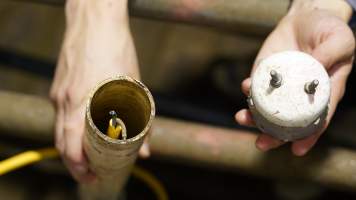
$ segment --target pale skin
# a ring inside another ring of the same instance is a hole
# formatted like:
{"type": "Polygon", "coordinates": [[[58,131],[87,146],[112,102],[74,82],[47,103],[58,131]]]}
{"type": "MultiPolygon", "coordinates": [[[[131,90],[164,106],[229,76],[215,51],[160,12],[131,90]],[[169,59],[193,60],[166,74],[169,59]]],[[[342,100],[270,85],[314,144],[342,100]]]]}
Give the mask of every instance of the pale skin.
{"type": "MultiPolygon", "coordinates": [[[[83,150],[84,119],[87,96],[92,88],[100,82],[110,77],[117,75],[126,75],[138,79],[140,79],[136,54],[128,23],[127,0],[114,1],[108,0],[93,1],[79,0],[68,0],[66,6],[66,12],[67,26],[63,43],[55,75],[50,94],[52,100],[55,102],[57,110],[55,134],[55,144],[61,155],[64,162],[75,179],[81,182],[89,182],[95,180],[95,176],[90,171],[88,167],[88,163],[83,150]]],[[[146,143],[140,151],[140,155],[144,157],[148,156],[149,152],[146,143]]]]}
{"type": "MultiPolygon", "coordinates": [[[[75,179],[80,182],[88,182],[95,181],[95,175],[88,169],[88,162],[83,150],[84,118],[85,107],[88,93],[94,86],[103,80],[116,75],[127,75],[140,80],[137,58],[128,22],[127,0],[66,0],[66,17],[67,25],[63,43],[50,95],[57,108],[55,135],[55,144],[61,155],[64,162],[75,179]]],[[[290,50],[301,50],[311,54],[317,59],[324,64],[329,73],[332,83],[332,94],[328,122],[334,112],[337,104],[343,95],[347,77],[351,70],[353,54],[355,44],[352,33],[345,22],[350,16],[351,9],[343,4],[337,6],[325,4],[320,10],[310,10],[300,5],[298,0],[293,5],[289,14],[284,17],[274,31],[266,40],[256,60],[263,58],[277,51],[290,50]]],[[[304,155],[314,144],[320,136],[321,132],[309,138],[292,143],[292,151],[297,155],[304,155]]],[[[258,138],[256,142],[257,147],[265,151],[279,146],[283,143],[262,133],[258,138]]],[[[253,125],[253,121],[248,110],[243,109],[236,114],[236,120],[243,125],[253,125]]],[[[149,155],[149,146],[146,142],[140,150],[140,156],[145,157],[149,155]]],[[[250,86],[249,78],[242,83],[243,91],[247,94],[250,86]]],[[[318,0],[310,1],[318,4],[318,0]]],[[[304,3],[310,0],[303,0],[304,3]]]]}
{"type": "MultiPolygon", "coordinates": [[[[320,131],[304,139],[293,142],[291,148],[292,152],[298,156],[303,156],[312,148],[327,127],[336,109],[338,103],[344,95],[347,78],[351,71],[355,47],[355,42],[353,34],[347,23],[351,15],[351,7],[345,2],[340,0],[330,1],[300,1],[296,0],[288,13],[280,22],[272,33],[268,37],[265,41],[256,59],[252,72],[260,60],[276,52],[287,50],[299,50],[310,54],[325,66],[331,80],[331,95],[328,114],[326,123],[320,131]]],[[[260,134],[256,141],[256,147],[264,152],[279,147],[285,143],[266,134],[260,134]]],[[[243,109],[236,113],[235,117],[237,122],[242,125],[249,126],[254,126],[254,122],[251,114],[248,109],[243,109]]],[[[251,82],[249,77],[242,82],[242,89],[245,94],[248,95],[251,82]]]]}

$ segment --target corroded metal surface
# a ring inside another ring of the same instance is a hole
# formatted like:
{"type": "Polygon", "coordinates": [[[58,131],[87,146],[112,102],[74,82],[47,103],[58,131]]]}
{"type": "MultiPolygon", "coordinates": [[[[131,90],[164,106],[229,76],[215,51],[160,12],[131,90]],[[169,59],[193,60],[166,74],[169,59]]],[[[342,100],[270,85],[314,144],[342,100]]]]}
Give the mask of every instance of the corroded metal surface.
{"type": "MultiPolygon", "coordinates": [[[[135,16],[158,19],[169,20],[187,23],[198,24],[202,24],[217,27],[221,27],[246,33],[263,34],[268,33],[286,12],[289,4],[289,0],[226,0],[222,1],[210,0],[129,0],[129,6],[131,15],[135,16]]],[[[31,2],[42,3],[46,3],[56,5],[63,5],[64,0],[31,0],[31,2]]],[[[29,2],[22,0],[16,0],[20,1],[29,2]]]]}
{"type": "MultiPolygon", "coordinates": [[[[263,153],[256,149],[254,144],[256,136],[253,132],[241,130],[230,129],[189,122],[179,121],[160,117],[156,118],[151,129],[150,145],[153,157],[167,159],[171,161],[197,165],[207,167],[214,167],[226,169],[242,171],[251,174],[274,178],[303,179],[323,184],[329,186],[334,186],[356,190],[356,152],[349,149],[333,147],[326,149],[317,148],[302,158],[293,156],[288,149],[281,149],[267,153],[263,153]]],[[[33,139],[41,135],[48,140],[53,139],[52,129],[44,124],[40,127],[42,115],[36,111],[35,102],[48,102],[43,104],[41,109],[45,110],[49,110],[53,109],[46,99],[15,93],[8,93],[0,92],[0,97],[8,97],[6,102],[4,98],[0,98],[0,105],[5,105],[11,108],[6,114],[0,112],[0,121],[12,119],[12,126],[8,128],[12,135],[16,135],[19,138],[31,138],[32,136],[17,132],[19,124],[23,123],[21,113],[15,110],[27,110],[33,117],[27,118],[28,122],[38,124],[38,131],[30,131],[34,134],[33,139]],[[24,101],[20,101],[21,98],[31,99],[31,105],[24,101]]],[[[52,115],[45,115],[53,122],[54,114],[52,110],[52,115]]],[[[3,130],[3,124],[0,124],[0,130],[3,130]]],[[[6,132],[1,132],[1,134],[6,134],[6,132]]]]}

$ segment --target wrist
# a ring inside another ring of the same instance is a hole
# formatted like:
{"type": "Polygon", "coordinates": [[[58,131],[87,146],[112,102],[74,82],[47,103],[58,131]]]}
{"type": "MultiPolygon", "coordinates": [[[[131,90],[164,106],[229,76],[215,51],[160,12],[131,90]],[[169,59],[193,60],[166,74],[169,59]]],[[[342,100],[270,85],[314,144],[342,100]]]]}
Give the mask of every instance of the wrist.
{"type": "MultiPolygon", "coordinates": [[[[106,23],[116,24],[116,25],[124,23],[128,24],[128,5],[127,0],[114,0],[116,1],[108,0],[67,0],[66,2],[65,11],[67,22],[89,19],[95,23],[105,22],[106,23]]],[[[71,23],[66,24],[70,25],[71,23]]]]}
{"type": "Polygon", "coordinates": [[[291,4],[290,9],[288,13],[288,15],[293,15],[301,11],[305,11],[320,10],[326,11],[340,18],[345,22],[348,22],[351,18],[353,10],[346,0],[297,0],[293,0],[291,4]]]}
{"type": "Polygon", "coordinates": [[[109,77],[118,74],[131,76],[137,79],[139,78],[137,58],[128,21],[129,17],[128,18],[127,0],[67,0],[66,5],[66,30],[62,46],[61,55],[66,61],[64,66],[68,69],[69,73],[75,73],[79,67],[82,74],[86,71],[87,77],[100,81],[105,77],[109,77]]]}
{"type": "Polygon", "coordinates": [[[67,0],[65,9],[66,13],[66,31],[64,44],[70,43],[85,42],[89,44],[96,44],[99,40],[107,46],[111,46],[115,45],[120,46],[126,40],[131,37],[131,34],[129,26],[129,21],[127,5],[127,0],[67,0]]]}

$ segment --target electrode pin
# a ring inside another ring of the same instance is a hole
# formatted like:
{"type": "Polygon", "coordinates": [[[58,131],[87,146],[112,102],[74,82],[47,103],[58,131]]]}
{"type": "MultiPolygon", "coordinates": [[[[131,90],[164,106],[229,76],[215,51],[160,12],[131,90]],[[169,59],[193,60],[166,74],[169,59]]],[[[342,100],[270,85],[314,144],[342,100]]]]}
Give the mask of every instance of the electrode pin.
{"type": "Polygon", "coordinates": [[[111,116],[112,122],[112,124],[115,128],[117,125],[117,119],[116,121],[117,117],[117,113],[113,110],[109,112],[109,115],[111,116]]]}
{"type": "Polygon", "coordinates": [[[271,78],[270,83],[271,86],[275,88],[277,88],[281,86],[282,82],[282,76],[274,70],[271,70],[270,73],[271,78]]]}
{"type": "Polygon", "coordinates": [[[306,93],[310,94],[314,94],[316,91],[317,86],[319,85],[319,81],[315,79],[316,80],[314,80],[310,82],[306,83],[304,88],[306,93]]]}

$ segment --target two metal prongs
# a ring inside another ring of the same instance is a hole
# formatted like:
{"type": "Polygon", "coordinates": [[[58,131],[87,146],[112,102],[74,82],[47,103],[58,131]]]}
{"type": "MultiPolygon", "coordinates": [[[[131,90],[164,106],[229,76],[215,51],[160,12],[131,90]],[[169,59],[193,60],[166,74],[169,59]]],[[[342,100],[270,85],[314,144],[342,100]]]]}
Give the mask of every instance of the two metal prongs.
{"type": "MultiPolygon", "coordinates": [[[[279,88],[282,84],[283,80],[282,75],[275,70],[271,70],[270,73],[271,78],[270,81],[270,86],[271,86],[275,88],[279,88]]],[[[319,85],[319,81],[316,79],[310,82],[305,83],[304,88],[304,89],[307,94],[314,94],[316,91],[317,86],[319,85]]]]}

